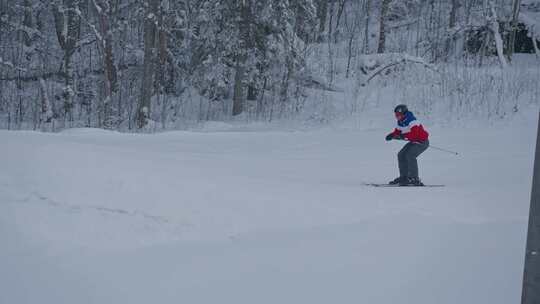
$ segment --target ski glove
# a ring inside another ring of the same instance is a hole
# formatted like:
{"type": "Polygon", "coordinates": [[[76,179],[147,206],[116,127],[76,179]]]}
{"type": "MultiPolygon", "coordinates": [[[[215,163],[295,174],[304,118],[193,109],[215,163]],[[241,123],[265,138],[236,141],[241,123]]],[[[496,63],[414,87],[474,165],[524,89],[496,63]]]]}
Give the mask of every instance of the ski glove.
{"type": "Polygon", "coordinates": [[[392,133],[391,133],[387,135],[385,139],[387,140],[385,141],[389,141],[393,139],[398,140],[405,140],[405,138],[403,134],[395,135],[392,133]]]}

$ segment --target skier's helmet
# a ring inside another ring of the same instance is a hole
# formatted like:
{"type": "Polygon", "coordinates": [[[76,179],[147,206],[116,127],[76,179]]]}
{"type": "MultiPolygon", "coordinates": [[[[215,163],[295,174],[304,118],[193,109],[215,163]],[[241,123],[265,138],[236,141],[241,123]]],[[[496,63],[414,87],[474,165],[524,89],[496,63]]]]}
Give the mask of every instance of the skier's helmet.
{"type": "Polygon", "coordinates": [[[394,110],[394,113],[399,113],[404,114],[409,111],[408,110],[407,106],[403,104],[399,104],[401,105],[397,105],[394,110]]]}

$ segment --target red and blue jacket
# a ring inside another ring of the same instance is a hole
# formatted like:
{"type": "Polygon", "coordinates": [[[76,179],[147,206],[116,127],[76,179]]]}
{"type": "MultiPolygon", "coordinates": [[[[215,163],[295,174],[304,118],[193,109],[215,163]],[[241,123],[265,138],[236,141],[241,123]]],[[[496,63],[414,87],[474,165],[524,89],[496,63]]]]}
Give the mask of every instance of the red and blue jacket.
{"type": "Polygon", "coordinates": [[[397,126],[392,133],[393,137],[399,137],[401,134],[406,140],[414,142],[424,142],[428,140],[429,134],[424,128],[422,124],[416,119],[412,112],[408,111],[404,114],[405,118],[399,121],[397,126]]]}

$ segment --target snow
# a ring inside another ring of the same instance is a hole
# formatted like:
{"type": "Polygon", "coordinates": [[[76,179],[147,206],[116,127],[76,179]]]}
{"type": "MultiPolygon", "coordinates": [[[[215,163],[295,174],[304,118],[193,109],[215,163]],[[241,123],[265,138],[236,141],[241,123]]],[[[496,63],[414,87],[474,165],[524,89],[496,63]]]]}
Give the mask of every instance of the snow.
{"type": "Polygon", "coordinates": [[[533,35],[536,40],[540,40],[540,2],[534,1],[530,1],[522,0],[522,8],[518,16],[519,21],[525,24],[529,32],[528,34],[533,35]]]}
{"type": "Polygon", "coordinates": [[[157,134],[128,134],[92,129],[74,129],[55,134],[0,131],[1,150],[0,167],[0,287],[0,303],[305,303],[518,303],[520,296],[537,115],[536,108],[528,114],[517,113],[514,119],[492,124],[463,124],[428,126],[432,144],[459,151],[460,157],[429,149],[419,160],[423,181],[447,186],[442,188],[374,188],[361,185],[365,182],[385,182],[397,176],[396,153],[403,143],[383,141],[392,124],[392,116],[372,115],[361,124],[346,122],[311,131],[240,132],[229,124],[210,123],[200,132],[169,132],[157,134]]]}
{"type": "Polygon", "coordinates": [[[438,72],[436,67],[419,57],[411,56],[406,54],[394,53],[386,53],[382,54],[378,54],[364,55],[364,66],[371,70],[364,78],[360,83],[361,86],[366,86],[368,82],[372,80],[376,76],[386,69],[401,63],[405,63],[410,62],[419,64],[431,70],[438,72]]]}
{"type": "Polygon", "coordinates": [[[12,62],[8,61],[4,61],[4,60],[1,56],[0,58],[0,66],[3,66],[7,68],[15,69],[22,72],[26,71],[26,69],[18,67],[15,67],[15,66],[12,62]]]}
{"type": "Polygon", "coordinates": [[[92,2],[99,16],[100,15],[104,12],[101,11],[103,11],[101,7],[96,1],[97,0],[93,0],[92,2]]]}
{"type": "Polygon", "coordinates": [[[0,64],[2,64],[9,67],[13,67],[13,64],[12,63],[7,61],[3,61],[2,57],[0,57],[0,64]]]}
{"type": "Polygon", "coordinates": [[[6,20],[4,21],[7,23],[18,31],[22,31],[23,32],[30,37],[35,36],[37,36],[43,38],[44,36],[40,30],[32,28],[32,27],[25,26],[24,24],[18,24],[13,22],[9,22],[6,20]]]}
{"type": "Polygon", "coordinates": [[[118,135],[122,134],[116,131],[108,130],[96,128],[69,128],[71,129],[66,129],[61,131],[62,136],[63,135],[75,135],[73,136],[82,135],[100,136],[113,135],[118,135]]]}
{"type": "Polygon", "coordinates": [[[61,14],[62,14],[62,21],[63,25],[61,34],[62,38],[62,40],[67,42],[69,38],[68,35],[70,34],[69,29],[69,21],[68,19],[69,11],[67,15],[66,12],[69,9],[63,6],[59,6],[58,9],[58,13],[61,14]]]}

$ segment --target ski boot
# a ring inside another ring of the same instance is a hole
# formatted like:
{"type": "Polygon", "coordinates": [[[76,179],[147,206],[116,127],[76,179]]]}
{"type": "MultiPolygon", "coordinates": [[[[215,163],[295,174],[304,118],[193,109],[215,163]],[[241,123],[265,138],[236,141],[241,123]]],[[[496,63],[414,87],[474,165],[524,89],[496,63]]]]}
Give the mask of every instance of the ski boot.
{"type": "Polygon", "coordinates": [[[405,186],[424,186],[424,185],[418,177],[409,177],[407,180],[407,185],[405,186]]]}
{"type": "Polygon", "coordinates": [[[390,185],[399,185],[402,181],[406,181],[408,179],[405,177],[398,177],[388,183],[390,185]]]}

